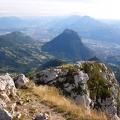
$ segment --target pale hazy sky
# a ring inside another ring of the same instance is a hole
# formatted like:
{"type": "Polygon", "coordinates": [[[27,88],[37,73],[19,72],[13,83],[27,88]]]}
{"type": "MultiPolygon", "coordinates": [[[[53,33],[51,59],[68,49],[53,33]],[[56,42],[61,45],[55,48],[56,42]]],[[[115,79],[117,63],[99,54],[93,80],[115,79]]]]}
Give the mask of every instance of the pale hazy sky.
{"type": "Polygon", "coordinates": [[[88,15],[95,18],[107,18],[116,19],[120,19],[120,0],[0,0],[0,15],[7,16],[5,15],[14,16],[31,16],[56,15],[66,15],[75,13],[76,14],[84,15],[88,15]]]}

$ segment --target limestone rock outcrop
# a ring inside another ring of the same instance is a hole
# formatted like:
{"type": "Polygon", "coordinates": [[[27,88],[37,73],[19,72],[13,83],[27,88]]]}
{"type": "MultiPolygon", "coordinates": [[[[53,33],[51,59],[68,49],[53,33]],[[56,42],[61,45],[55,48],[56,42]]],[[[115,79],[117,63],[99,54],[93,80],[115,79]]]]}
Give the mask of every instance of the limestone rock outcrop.
{"type": "Polygon", "coordinates": [[[77,104],[81,104],[85,106],[85,108],[90,109],[91,107],[96,109],[98,110],[107,111],[107,113],[115,119],[119,119],[115,116],[117,116],[118,109],[117,102],[120,98],[118,98],[118,91],[119,85],[116,79],[114,74],[106,65],[102,63],[92,62],[87,62],[81,61],[83,62],[77,62],[76,64],[72,65],[65,65],[54,68],[44,70],[32,76],[33,81],[40,85],[46,84],[55,86],[56,87],[60,90],[61,93],[68,97],[73,99],[77,104]]]}
{"type": "Polygon", "coordinates": [[[11,103],[11,98],[12,100],[15,95],[16,97],[16,88],[13,80],[8,73],[4,74],[0,75],[0,120],[12,120],[12,115],[6,110],[2,108],[7,108],[8,107],[7,103],[8,105],[10,101],[11,103]]]}
{"type": "Polygon", "coordinates": [[[7,74],[1,74],[0,77],[0,120],[12,120],[13,117],[18,116],[15,118],[20,118],[21,116],[20,112],[16,112],[15,109],[16,105],[16,101],[17,97],[18,97],[16,93],[17,91],[16,86],[21,87],[25,86],[28,81],[29,83],[29,79],[26,78],[25,75],[21,74],[11,74],[5,73],[7,74]],[[9,112],[6,110],[9,109],[9,112]]]}
{"type": "Polygon", "coordinates": [[[48,120],[50,116],[46,113],[40,113],[40,114],[36,116],[34,120],[48,120]]]}
{"type": "Polygon", "coordinates": [[[6,106],[6,102],[9,102],[11,97],[16,95],[16,88],[13,80],[8,73],[6,74],[4,74],[0,75],[0,102],[1,100],[0,105],[1,107],[5,107],[6,106]]]}
{"type": "Polygon", "coordinates": [[[25,86],[28,81],[29,83],[29,79],[24,76],[26,75],[22,74],[19,74],[16,79],[15,81],[15,85],[18,87],[24,87],[25,86]]]}

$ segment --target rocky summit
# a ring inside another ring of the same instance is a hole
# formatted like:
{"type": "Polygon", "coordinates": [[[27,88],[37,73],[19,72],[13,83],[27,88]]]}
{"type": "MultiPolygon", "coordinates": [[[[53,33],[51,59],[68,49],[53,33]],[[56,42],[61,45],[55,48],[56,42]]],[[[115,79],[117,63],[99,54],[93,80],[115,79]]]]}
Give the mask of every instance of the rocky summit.
{"type": "Polygon", "coordinates": [[[15,118],[20,119],[18,118],[22,116],[21,115],[19,111],[16,112],[15,110],[16,106],[16,100],[19,99],[17,93],[16,95],[17,91],[16,85],[21,87],[24,86],[25,86],[25,85],[28,81],[28,79],[22,74],[16,75],[18,74],[11,75],[7,73],[5,74],[1,74],[0,77],[0,120],[13,120],[13,118],[15,118]],[[15,82],[14,80],[15,77],[15,82]]]}
{"type": "Polygon", "coordinates": [[[52,68],[47,69],[40,72],[36,74],[32,77],[32,80],[36,83],[40,85],[46,85],[44,84],[51,85],[57,87],[62,94],[74,100],[77,104],[82,105],[84,105],[85,108],[90,110],[90,108],[99,110],[106,111],[109,116],[109,119],[118,120],[120,119],[117,114],[119,113],[120,107],[119,85],[116,79],[114,74],[106,65],[102,63],[94,62],[90,61],[86,62],[82,61],[84,62],[78,62],[73,65],[63,65],[58,67],[52,68]]]}
{"type": "Polygon", "coordinates": [[[96,119],[101,120],[120,120],[119,115],[120,117],[120,88],[118,83],[112,70],[102,63],[90,61],[83,61],[73,64],[64,64],[60,66],[48,68],[32,75],[30,80],[26,78],[24,74],[0,74],[0,120],[41,120],[45,119],[54,120],[65,120],[69,119],[76,120],[86,119],[91,120],[91,119],[96,120],[96,119]],[[96,116],[92,114],[93,110],[99,111],[100,116],[96,116]],[[74,108],[74,111],[69,111],[74,108]],[[36,87],[34,83],[38,84],[36,87]],[[82,113],[83,110],[83,115],[82,113]],[[102,118],[101,116],[102,113],[102,118]]]}
{"type": "Polygon", "coordinates": [[[24,74],[19,74],[13,73],[15,74],[11,74],[5,73],[7,74],[0,74],[0,120],[47,120],[51,118],[51,120],[67,120],[60,114],[56,113],[51,109],[47,106],[41,103],[39,97],[35,95],[36,94],[32,91],[35,86],[35,84],[27,78],[26,78],[24,74]]]}
{"type": "Polygon", "coordinates": [[[16,95],[16,88],[13,80],[8,73],[4,75],[0,75],[0,120],[12,120],[13,117],[12,116],[9,112],[4,109],[5,107],[6,109],[8,105],[6,104],[10,103],[10,102],[14,95],[15,97],[16,95]]]}

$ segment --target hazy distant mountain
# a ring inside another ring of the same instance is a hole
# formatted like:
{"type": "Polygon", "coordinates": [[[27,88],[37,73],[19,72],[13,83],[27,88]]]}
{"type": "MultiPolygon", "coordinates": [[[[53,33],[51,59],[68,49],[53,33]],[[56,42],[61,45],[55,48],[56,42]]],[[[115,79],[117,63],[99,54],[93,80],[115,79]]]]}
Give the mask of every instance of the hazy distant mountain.
{"type": "Polygon", "coordinates": [[[50,30],[56,32],[61,33],[59,32],[67,28],[70,29],[72,29],[78,32],[82,37],[83,38],[98,40],[102,41],[111,42],[115,42],[120,43],[120,34],[119,29],[116,29],[118,28],[111,25],[106,24],[98,20],[92,18],[88,16],[82,16],[84,17],[78,16],[71,16],[65,19],[63,19],[59,22],[54,25],[50,30]]]}
{"type": "Polygon", "coordinates": [[[79,20],[83,17],[80,16],[75,15],[67,17],[61,19],[52,26],[51,31],[52,29],[61,31],[64,30],[64,29],[69,27],[70,25],[79,20]],[[57,25],[58,27],[59,28],[56,27],[57,25]]]}
{"type": "Polygon", "coordinates": [[[4,17],[0,18],[0,26],[10,26],[11,27],[13,25],[17,25],[17,26],[24,23],[25,22],[21,19],[17,17],[13,16],[9,17],[4,17]]]}
{"type": "Polygon", "coordinates": [[[61,16],[63,17],[57,16],[38,17],[26,17],[21,18],[15,17],[4,17],[0,18],[0,30],[2,33],[6,32],[19,31],[23,31],[29,35],[30,35],[35,38],[38,38],[38,40],[48,40],[55,37],[57,35],[61,33],[61,31],[62,31],[67,28],[76,31],[80,34],[82,38],[92,39],[97,40],[109,42],[120,43],[120,26],[119,21],[113,24],[108,24],[99,20],[94,19],[88,16],[83,16],[83,17],[76,15],[73,15],[69,16],[61,16]],[[42,34],[39,34],[40,33],[42,34]]]}
{"type": "Polygon", "coordinates": [[[61,21],[54,25],[56,26],[53,26],[53,28],[56,27],[57,25],[58,29],[64,29],[65,27],[77,30],[81,31],[81,29],[87,29],[87,30],[92,28],[90,27],[94,27],[92,29],[100,26],[104,26],[107,25],[103,23],[88,16],[82,16],[84,17],[78,16],[70,16],[66,18],[61,20],[61,21]]]}
{"type": "Polygon", "coordinates": [[[80,37],[77,32],[74,31],[69,29],[67,29],[62,32],[64,33],[62,33],[49,42],[45,44],[42,46],[42,50],[46,51],[50,53],[58,58],[72,61],[86,60],[89,59],[95,55],[94,52],[87,47],[83,44],[80,37]]]}

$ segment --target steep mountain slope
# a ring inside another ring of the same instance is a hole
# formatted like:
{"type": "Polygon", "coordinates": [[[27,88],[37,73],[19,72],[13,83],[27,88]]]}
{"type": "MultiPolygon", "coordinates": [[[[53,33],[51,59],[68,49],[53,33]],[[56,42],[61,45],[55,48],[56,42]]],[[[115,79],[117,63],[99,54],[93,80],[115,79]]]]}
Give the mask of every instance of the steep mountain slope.
{"type": "Polygon", "coordinates": [[[27,36],[20,32],[14,32],[9,34],[0,36],[0,72],[19,72],[28,73],[28,72],[36,70],[41,64],[50,58],[51,57],[46,55],[42,52],[41,51],[41,44],[38,42],[37,42],[28,36],[27,36]]]}
{"type": "Polygon", "coordinates": [[[69,29],[67,29],[62,32],[64,33],[62,33],[55,38],[49,42],[45,44],[42,46],[42,50],[46,51],[50,53],[58,58],[67,60],[72,61],[86,60],[94,56],[94,52],[87,47],[83,44],[80,37],[77,33],[77,32],[74,31],[69,29]]]}

